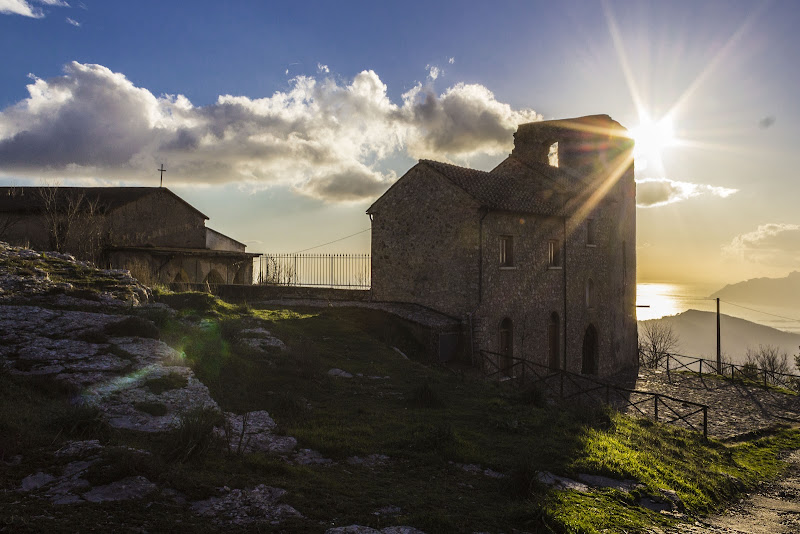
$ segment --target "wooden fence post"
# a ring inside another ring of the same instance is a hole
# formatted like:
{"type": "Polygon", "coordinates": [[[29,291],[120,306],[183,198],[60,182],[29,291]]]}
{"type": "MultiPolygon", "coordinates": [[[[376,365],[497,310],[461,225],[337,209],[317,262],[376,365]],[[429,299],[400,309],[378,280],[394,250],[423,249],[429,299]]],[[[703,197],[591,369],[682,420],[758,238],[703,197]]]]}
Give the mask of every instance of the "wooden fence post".
{"type": "Polygon", "coordinates": [[[703,434],[705,439],[707,439],[707,406],[703,406],[703,434]]]}
{"type": "Polygon", "coordinates": [[[656,393],[656,395],[654,395],[654,418],[657,423],[658,421],[658,405],[659,397],[656,393]]]}

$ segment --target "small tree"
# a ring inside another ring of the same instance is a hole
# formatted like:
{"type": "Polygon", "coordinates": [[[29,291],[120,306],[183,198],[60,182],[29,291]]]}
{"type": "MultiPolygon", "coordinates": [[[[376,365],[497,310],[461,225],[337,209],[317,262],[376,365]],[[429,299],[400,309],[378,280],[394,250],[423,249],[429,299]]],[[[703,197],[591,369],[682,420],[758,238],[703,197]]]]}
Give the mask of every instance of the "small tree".
{"type": "Polygon", "coordinates": [[[678,349],[679,343],[679,337],[673,330],[671,325],[663,321],[655,320],[645,322],[640,324],[639,333],[639,345],[638,345],[640,364],[649,368],[656,368],[668,354],[678,349]]]}

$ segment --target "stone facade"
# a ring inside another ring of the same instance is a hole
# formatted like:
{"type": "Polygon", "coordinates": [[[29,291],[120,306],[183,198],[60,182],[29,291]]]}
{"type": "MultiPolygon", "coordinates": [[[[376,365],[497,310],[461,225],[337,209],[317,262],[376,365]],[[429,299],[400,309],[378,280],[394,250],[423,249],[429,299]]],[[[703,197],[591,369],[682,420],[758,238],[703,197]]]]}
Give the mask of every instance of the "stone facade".
{"type": "Polygon", "coordinates": [[[635,192],[631,141],[622,127],[605,115],[520,125],[512,154],[490,173],[424,160],[410,170],[366,211],[372,219],[372,296],[374,300],[416,303],[462,320],[468,356],[482,362],[481,350],[496,353],[488,357],[509,375],[513,357],[572,372],[607,375],[637,364],[635,305],[635,192]]]}
{"type": "Polygon", "coordinates": [[[252,284],[252,254],[246,253],[246,245],[204,226],[208,217],[166,188],[120,187],[42,187],[0,187],[0,239],[15,244],[28,246],[40,250],[61,249],[105,267],[130,269],[138,276],[147,278],[149,282],[175,282],[213,284],[235,283],[252,284]],[[61,230],[53,230],[54,221],[62,226],[61,230]],[[56,231],[61,233],[60,239],[53,238],[56,231]]]}

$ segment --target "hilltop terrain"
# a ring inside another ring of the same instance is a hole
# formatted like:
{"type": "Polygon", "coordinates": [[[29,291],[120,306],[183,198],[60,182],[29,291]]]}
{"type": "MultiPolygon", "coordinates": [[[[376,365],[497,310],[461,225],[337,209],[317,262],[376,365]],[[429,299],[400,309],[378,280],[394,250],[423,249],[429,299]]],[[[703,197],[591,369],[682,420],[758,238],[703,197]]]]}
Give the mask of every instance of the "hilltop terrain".
{"type": "Polygon", "coordinates": [[[422,352],[400,322],[379,311],[342,308],[294,308],[226,303],[206,294],[151,291],[122,271],[101,271],[65,255],[37,252],[0,245],[0,528],[0,532],[82,531],[193,532],[239,531],[328,533],[567,532],[637,531],[667,526],[716,509],[762,479],[775,477],[784,467],[776,452],[800,447],[800,433],[781,426],[725,443],[689,431],[586,406],[556,406],[538,390],[488,382],[466,370],[449,370],[419,359],[422,352]]]}

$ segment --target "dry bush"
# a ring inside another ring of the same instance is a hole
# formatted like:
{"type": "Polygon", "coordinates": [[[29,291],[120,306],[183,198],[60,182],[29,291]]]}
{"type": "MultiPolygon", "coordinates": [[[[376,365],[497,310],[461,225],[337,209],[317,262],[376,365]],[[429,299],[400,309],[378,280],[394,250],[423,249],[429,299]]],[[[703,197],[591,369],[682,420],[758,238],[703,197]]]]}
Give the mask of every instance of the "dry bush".
{"type": "Polygon", "coordinates": [[[640,364],[646,367],[653,368],[658,367],[662,360],[670,354],[678,350],[679,342],[679,337],[668,323],[661,321],[655,320],[640,323],[639,328],[639,342],[638,347],[640,364]]]}

